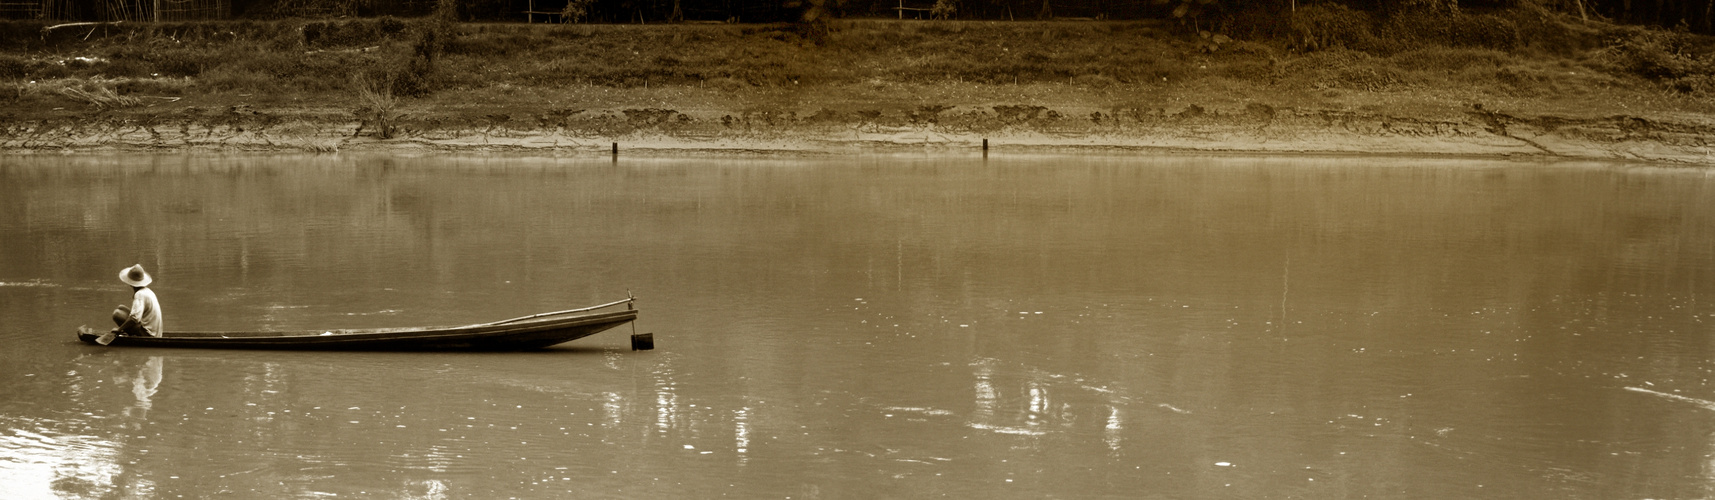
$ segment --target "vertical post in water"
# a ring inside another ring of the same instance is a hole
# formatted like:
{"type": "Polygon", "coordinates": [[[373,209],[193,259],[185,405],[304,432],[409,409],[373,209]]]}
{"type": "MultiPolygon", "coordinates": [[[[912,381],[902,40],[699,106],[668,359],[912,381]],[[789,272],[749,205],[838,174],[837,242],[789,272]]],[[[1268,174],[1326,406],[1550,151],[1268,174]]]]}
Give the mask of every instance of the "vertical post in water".
{"type": "Polygon", "coordinates": [[[982,141],[982,152],[985,159],[988,157],[989,147],[989,142],[987,138],[983,138],[982,141]]]}

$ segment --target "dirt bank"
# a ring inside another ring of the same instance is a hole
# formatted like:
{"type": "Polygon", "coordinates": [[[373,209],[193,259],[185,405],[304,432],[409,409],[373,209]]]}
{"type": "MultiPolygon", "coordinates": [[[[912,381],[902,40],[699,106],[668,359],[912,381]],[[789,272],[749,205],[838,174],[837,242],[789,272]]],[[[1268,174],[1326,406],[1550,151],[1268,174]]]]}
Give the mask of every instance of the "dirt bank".
{"type": "MultiPolygon", "coordinates": [[[[408,104],[385,125],[338,107],[232,104],[221,106],[169,103],[122,110],[64,110],[27,119],[0,120],[0,149],[16,152],[147,150],[340,151],[406,149],[463,150],[531,150],[561,154],[608,154],[614,142],[630,153],[708,151],[831,154],[910,150],[977,152],[986,140],[996,152],[1048,148],[1106,148],[1205,151],[1443,155],[1504,155],[1641,160],[1715,165],[1715,121],[1702,114],[1672,117],[1617,114],[1584,115],[1517,112],[1478,105],[1450,106],[1414,114],[1382,111],[1183,102],[1154,107],[1095,102],[987,102],[923,105],[865,101],[821,102],[802,98],[770,100],[767,96],[696,96],[679,92],[681,99],[663,99],[667,93],[607,89],[607,103],[584,96],[501,100],[454,96],[408,104]]],[[[1032,92],[1053,92],[1054,88],[1039,86],[1032,92]]]]}

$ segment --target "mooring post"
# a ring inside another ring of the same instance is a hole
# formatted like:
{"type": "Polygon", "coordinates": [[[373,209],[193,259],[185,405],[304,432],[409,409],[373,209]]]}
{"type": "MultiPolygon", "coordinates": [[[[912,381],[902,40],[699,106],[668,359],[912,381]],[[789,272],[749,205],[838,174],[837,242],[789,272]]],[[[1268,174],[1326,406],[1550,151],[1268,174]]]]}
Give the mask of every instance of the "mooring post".
{"type": "Polygon", "coordinates": [[[989,148],[989,142],[987,138],[983,138],[982,141],[982,154],[984,159],[988,158],[989,148]]]}

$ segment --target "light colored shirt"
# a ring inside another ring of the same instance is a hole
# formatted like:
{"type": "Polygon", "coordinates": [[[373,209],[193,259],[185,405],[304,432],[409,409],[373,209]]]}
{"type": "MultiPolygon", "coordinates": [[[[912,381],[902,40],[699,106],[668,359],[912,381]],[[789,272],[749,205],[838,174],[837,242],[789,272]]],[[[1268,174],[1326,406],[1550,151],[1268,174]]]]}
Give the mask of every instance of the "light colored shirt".
{"type": "Polygon", "coordinates": [[[160,305],[154,292],[148,288],[141,288],[135,292],[133,304],[131,306],[131,315],[153,336],[158,337],[162,335],[163,329],[163,320],[160,305]]]}

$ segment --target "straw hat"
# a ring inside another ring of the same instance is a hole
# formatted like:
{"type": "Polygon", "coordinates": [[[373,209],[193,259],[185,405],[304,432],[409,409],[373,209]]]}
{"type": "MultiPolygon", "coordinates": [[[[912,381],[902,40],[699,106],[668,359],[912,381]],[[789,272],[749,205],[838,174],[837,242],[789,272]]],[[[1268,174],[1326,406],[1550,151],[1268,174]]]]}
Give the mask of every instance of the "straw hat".
{"type": "Polygon", "coordinates": [[[138,287],[144,287],[148,285],[152,282],[152,278],[143,268],[140,264],[138,264],[121,270],[119,276],[120,280],[131,286],[138,287]]]}

